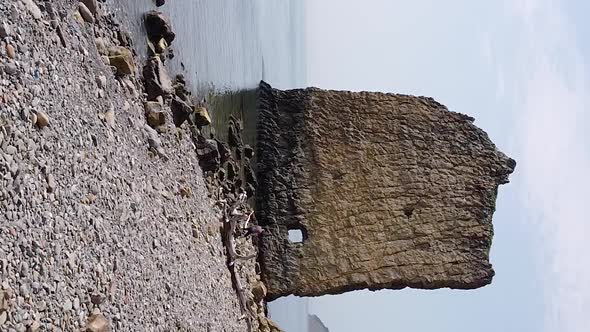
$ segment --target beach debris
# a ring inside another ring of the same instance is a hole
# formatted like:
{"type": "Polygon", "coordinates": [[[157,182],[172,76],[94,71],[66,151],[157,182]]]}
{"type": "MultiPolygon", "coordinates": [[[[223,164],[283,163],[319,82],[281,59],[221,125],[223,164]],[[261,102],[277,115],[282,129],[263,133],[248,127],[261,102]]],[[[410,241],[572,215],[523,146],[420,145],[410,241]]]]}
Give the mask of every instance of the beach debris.
{"type": "Polygon", "coordinates": [[[160,7],[164,5],[165,4],[165,0],[156,0],[155,3],[157,7],[160,7]]]}

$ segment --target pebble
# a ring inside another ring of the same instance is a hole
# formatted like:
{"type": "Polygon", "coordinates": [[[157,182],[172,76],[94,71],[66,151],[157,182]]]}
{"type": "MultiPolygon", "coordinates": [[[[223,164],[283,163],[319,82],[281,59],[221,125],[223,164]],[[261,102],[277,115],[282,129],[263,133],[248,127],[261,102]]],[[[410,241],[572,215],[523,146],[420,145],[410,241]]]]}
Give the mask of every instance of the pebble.
{"type": "Polygon", "coordinates": [[[5,38],[11,35],[11,29],[9,25],[5,22],[1,22],[3,23],[0,23],[0,38],[5,38]]]}
{"type": "Polygon", "coordinates": [[[102,89],[106,88],[106,84],[107,80],[106,76],[102,75],[98,75],[100,76],[97,76],[96,80],[98,87],[102,89]]]}
{"type": "Polygon", "coordinates": [[[18,70],[16,64],[12,62],[9,62],[4,65],[4,72],[5,72],[10,75],[14,75],[16,74],[18,70]]]}
{"type": "Polygon", "coordinates": [[[47,126],[49,123],[49,118],[47,114],[43,112],[39,112],[35,115],[37,115],[36,124],[39,128],[43,128],[47,126]]]}
{"type": "Polygon", "coordinates": [[[73,307],[73,305],[71,301],[71,300],[67,299],[63,305],[63,310],[66,311],[71,311],[73,307]]]}
{"type": "Polygon", "coordinates": [[[79,7],[78,7],[80,14],[84,20],[85,21],[89,23],[94,23],[94,18],[91,12],[85,4],[81,2],[79,2],[79,7]]]}
{"type": "Polygon", "coordinates": [[[16,154],[17,152],[17,148],[11,145],[9,145],[6,149],[6,153],[8,153],[10,155],[16,154]]]}
{"type": "Polygon", "coordinates": [[[42,15],[42,13],[40,9],[35,3],[33,0],[22,0],[25,5],[25,6],[32,16],[36,19],[41,19],[42,15]]]}
{"type": "Polygon", "coordinates": [[[98,12],[98,8],[97,1],[95,0],[81,0],[81,4],[82,2],[89,10],[93,15],[96,15],[98,12]]]}
{"type": "Polygon", "coordinates": [[[14,59],[16,56],[15,48],[11,44],[7,44],[6,47],[6,52],[9,58],[14,59]]]}
{"type": "Polygon", "coordinates": [[[50,173],[47,177],[48,192],[54,192],[54,191],[56,187],[56,182],[54,176],[51,174],[50,173]]]}

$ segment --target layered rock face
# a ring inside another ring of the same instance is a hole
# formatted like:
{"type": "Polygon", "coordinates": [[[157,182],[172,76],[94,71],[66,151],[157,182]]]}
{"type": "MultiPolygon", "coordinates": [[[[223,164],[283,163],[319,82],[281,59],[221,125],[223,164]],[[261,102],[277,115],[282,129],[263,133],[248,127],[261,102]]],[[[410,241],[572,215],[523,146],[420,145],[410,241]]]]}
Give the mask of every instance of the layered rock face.
{"type": "Polygon", "coordinates": [[[314,88],[285,91],[276,90],[263,82],[260,87],[260,100],[258,126],[258,174],[257,213],[259,221],[267,230],[261,241],[261,267],[270,300],[287,295],[316,296],[360,289],[443,288],[471,289],[490,284],[494,273],[488,257],[493,234],[492,220],[498,186],[507,182],[516,162],[498,151],[485,132],[475,126],[471,117],[448,111],[446,107],[429,98],[395,94],[361,92],[327,91],[314,88]],[[296,243],[288,239],[289,230],[301,232],[303,241],[296,243]]]}

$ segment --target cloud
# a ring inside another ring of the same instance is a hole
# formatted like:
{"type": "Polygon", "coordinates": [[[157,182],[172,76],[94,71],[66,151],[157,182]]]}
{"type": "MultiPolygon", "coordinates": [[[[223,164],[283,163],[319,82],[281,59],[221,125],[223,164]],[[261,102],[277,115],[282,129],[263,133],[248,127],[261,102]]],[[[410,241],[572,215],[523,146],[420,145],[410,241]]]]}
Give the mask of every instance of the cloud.
{"type": "Polygon", "coordinates": [[[532,226],[541,231],[537,264],[544,287],[546,303],[545,327],[547,331],[581,332],[590,330],[590,259],[586,258],[588,251],[587,238],[590,234],[588,197],[590,197],[590,134],[590,125],[585,111],[589,105],[585,62],[576,41],[575,31],[561,5],[558,1],[524,0],[509,3],[513,8],[513,13],[521,22],[521,47],[517,50],[518,90],[514,106],[519,110],[518,121],[520,160],[518,171],[522,180],[521,196],[532,226]]]}

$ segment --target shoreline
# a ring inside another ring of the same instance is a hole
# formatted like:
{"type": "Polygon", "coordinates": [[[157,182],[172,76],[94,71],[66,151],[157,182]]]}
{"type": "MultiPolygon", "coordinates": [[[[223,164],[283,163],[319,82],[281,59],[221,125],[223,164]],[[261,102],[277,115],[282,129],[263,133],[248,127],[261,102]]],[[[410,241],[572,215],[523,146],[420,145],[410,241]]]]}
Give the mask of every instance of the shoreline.
{"type": "MultiPolygon", "coordinates": [[[[97,328],[125,331],[152,330],[211,331],[244,331],[248,329],[227,268],[220,229],[223,212],[209,196],[190,129],[186,123],[176,129],[171,111],[162,112],[164,128],[155,137],[146,124],[144,88],[140,76],[142,64],[123,61],[131,70],[130,74],[114,73],[103,48],[142,46],[143,40],[128,40],[129,35],[112,12],[114,2],[83,1],[97,4],[96,11],[88,6],[91,15],[76,1],[40,2],[26,0],[0,4],[0,84],[0,207],[0,329],[64,331],[97,328]],[[159,139],[160,151],[152,145],[159,139]]],[[[254,261],[236,263],[241,278],[250,288],[247,295],[259,291],[250,287],[260,284],[254,261]]],[[[260,313],[263,305],[249,302],[256,312],[252,330],[275,331],[270,325],[258,327],[266,319],[260,313]]],[[[238,239],[242,255],[251,255],[256,250],[250,241],[238,239]]]]}

